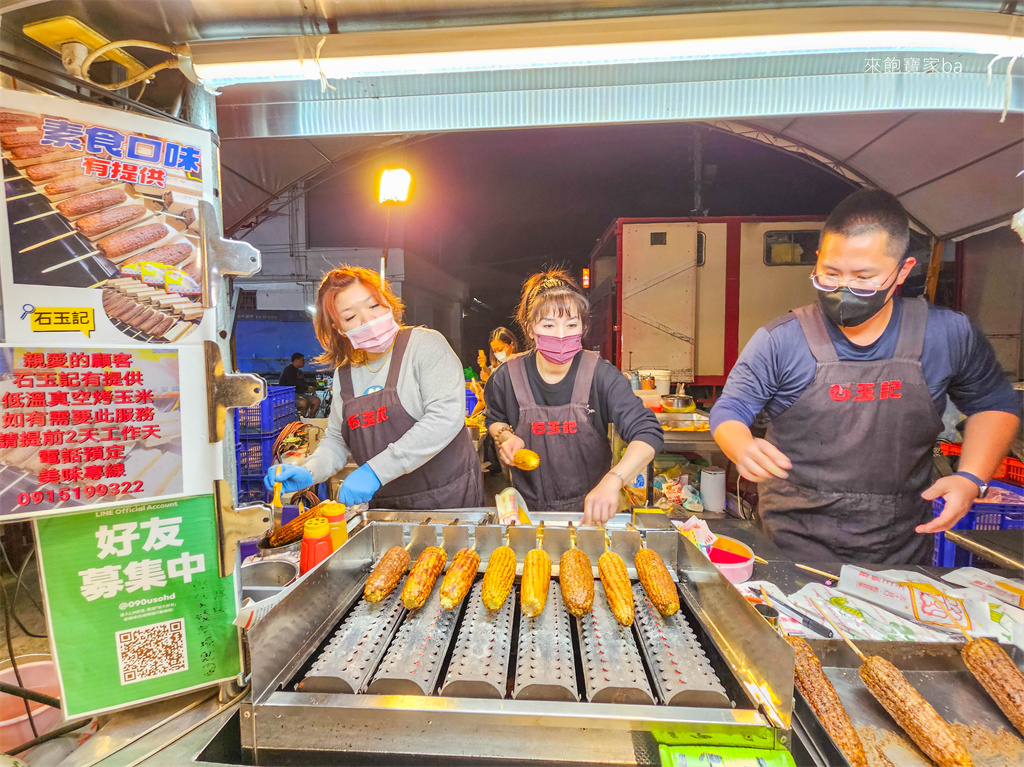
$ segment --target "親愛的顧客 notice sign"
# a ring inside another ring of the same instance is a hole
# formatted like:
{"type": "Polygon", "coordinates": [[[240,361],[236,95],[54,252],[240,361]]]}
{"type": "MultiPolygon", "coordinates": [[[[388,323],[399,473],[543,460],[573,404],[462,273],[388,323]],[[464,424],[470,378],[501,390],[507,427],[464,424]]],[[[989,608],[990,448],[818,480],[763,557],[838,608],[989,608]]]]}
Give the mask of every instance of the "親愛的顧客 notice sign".
{"type": "Polygon", "coordinates": [[[218,576],[215,509],[212,495],[139,504],[36,520],[40,566],[53,655],[58,666],[65,718],[98,713],[217,683],[240,673],[239,634],[232,622],[236,612],[234,578],[218,576]]]}
{"type": "Polygon", "coordinates": [[[32,348],[0,346],[0,521],[64,512],[79,506],[92,506],[182,494],[189,491],[184,482],[182,417],[178,350],[141,347],[128,349],[32,348]]]}

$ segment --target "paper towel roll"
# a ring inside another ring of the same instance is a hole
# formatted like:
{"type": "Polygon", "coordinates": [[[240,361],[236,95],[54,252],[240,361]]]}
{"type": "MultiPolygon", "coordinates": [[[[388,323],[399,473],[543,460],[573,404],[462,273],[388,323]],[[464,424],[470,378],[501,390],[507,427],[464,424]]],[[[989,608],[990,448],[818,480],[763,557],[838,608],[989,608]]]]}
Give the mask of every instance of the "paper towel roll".
{"type": "Polygon", "coordinates": [[[701,469],[700,476],[700,491],[705,511],[720,512],[725,511],[725,470],[714,468],[701,469]]]}

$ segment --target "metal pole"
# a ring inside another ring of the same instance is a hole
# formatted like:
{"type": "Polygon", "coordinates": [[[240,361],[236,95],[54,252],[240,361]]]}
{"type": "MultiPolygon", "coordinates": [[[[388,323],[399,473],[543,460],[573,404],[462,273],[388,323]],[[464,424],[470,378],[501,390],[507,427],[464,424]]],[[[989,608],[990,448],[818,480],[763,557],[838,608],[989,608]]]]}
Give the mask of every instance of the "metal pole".
{"type": "Polygon", "coordinates": [[[384,203],[386,214],[386,223],[384,244],[382,250],[380,274],[383,283],[386,278],[386,269],[389,243],[391,218],[393,203],[384,203]]]}

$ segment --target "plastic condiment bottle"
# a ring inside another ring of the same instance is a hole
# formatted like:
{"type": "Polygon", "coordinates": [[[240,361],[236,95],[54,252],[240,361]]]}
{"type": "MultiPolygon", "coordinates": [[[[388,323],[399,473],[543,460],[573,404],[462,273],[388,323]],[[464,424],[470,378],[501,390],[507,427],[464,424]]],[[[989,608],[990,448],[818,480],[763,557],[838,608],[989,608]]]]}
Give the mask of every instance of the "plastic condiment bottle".
{"type": "Polygon", "coordinates": [[[329,523],[324,517],[315,517],[305,522],[300,557],[300,575],[303,575],[332,554],[332,549],[329,523]]]}
{"type": "Polygon", "coordinates": [[[323,505],[323,517],[327,520],[330,530],[330,536],[332,544],[332,550],[337,551],[347,540],[346,504],[332,502],[328,502],[323,505]]]}

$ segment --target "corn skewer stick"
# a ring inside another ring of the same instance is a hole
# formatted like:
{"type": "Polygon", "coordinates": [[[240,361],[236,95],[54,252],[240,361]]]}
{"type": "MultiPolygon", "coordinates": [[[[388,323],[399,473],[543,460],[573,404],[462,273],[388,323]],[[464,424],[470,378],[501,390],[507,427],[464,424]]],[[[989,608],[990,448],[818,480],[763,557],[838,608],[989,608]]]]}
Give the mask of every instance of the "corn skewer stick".
{"type": "Polygon", "coordinates": [[[754,558],[755,562],[762,564],[768,564],[767,560],[764,559],[759,556],[755,555],[754,554],[754,558]]]}
{"type": "Polygon", "coordinates": [[[862,661],[866,661],[867,657],[845,633],[838,626],[832,619],[821,607],[813,597],[810,601],[822,616],[832,627],[862,661]]]}
{"type": "MultiPolygon", "coordinates": [[[[424,526],[430,523],[432,517],[426,517],[420,524],[419,522],[420,526],[424,526]]],[[[413,543],[412,539],[405,547],[406,552],[410,550],[413,543]]]]}
{"type": "Polygon", "coordinates": [[[840,576],[825,572],[800,563],[794,563],[797,568],[828,578],[835,581],[840,580],[840,576]]]}

